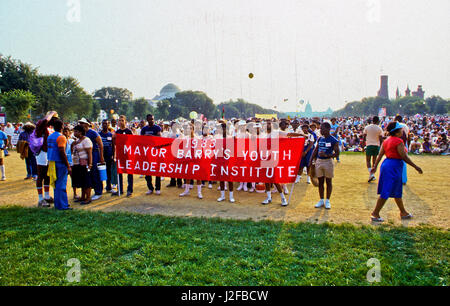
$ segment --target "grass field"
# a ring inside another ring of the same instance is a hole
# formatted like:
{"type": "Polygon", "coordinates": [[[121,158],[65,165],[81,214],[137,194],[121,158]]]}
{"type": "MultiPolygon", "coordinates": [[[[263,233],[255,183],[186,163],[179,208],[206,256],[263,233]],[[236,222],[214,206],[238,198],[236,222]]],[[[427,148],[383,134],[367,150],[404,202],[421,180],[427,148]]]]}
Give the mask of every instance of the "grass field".
{"type": "MultiPolygon", "coordinates": [[[[305,176],[295,187],[291,203],[288,207],[281,207],[280,195],[274,194],[272,204],[264,206],[260,204],[265,198],[265,194],[248,193],[243,191],[235,192],[236,203],[231,204],[227,201],[218,203],[219,192],[215,184],[212,190],[204,188],[202,200],[197,199],[195,190],[186,198],[178,197],[182,190],[175,188],[166,188],[168,180],[163,181],[162,195],[145,196],[147,189],[144,179],[134,175],[134,195],[131,199],[123,197],[119,198],[106,194],[99,200],[85,207],[71,201],[71,206],[76,210],[85,210],[110,212],[121,211],[155,215],[201,217],[216,217],[228,219],[251,219],[255,221],[267,220],[297,222],[347,224],[370,225],[370,214],[374,207],[377,199],[377,182],[367,183],[368,174],[365,164],[365,156],[359,153],[346,153],[341,158],[341,163],[335,165],[335,178],[333,182],[332,210],[314,209],[318,199],[318,189],[307,184],[305,176]]],[[[403,197],[406,207],[415,217],[411,220],[400,220],[398,209],[393,200],[389,200],[381,214],[388,224],[410,227],[419,226],[423,224],[450,229],[450,210],[449,206],[450,190],[450,156],[420,156],[412,155],[411,158],[423,169],[424,174],[420,175],[411,168],[408,169],[408,183],[404,188],[403,197]]],[[[5,159],[7,180],[0,183],[0,207],[15,205],[26,207],[37,207],[37,194],[34,182],[22,180],[26,175],[25,164],[15,152],[5,159]]],[[[69,199],[72,199],[72,190],[68,187],[69,199]]]]}
{"type": "Polygon", "coordinates": [[[274,196],[275,203],[264,207],[260,204],[265,194],[234,193],[237,203],[217,202],[218,191],[205,189],[203,201],[192,196],[181,200],[178,196],[179,190],[163,188],[161,196],[145,196],[145,181],[135,176],[135,196],[131,198],[111,198],[109,194],[85,208],[73,203],[74,211],[60,212],[50,209],[36,209],[36,189],[31,181],[24,181],[25,171],[24,162],[14,153],[6,159],[7,181],[0,184],[0,285],[260,285],[439,285],[446,286],[450,285],[449,248],[450,209],[448,204],[450,195],[450,161],[448,157],[426,156],[411,156],[424,170],[422,177],[409,168],[409,184],[404,189],[404,198],[407,209],[415,215],[412,221],[401,221],[393,201],[389,201],[382,213],[387,220],[386,225],[376,226],[370,225],[369,216],[376,200],[376,184],[368,184],[363,155],[355,153],[344,154],[336,168],[336,176],[331,210],[314,209],[313,205],[317,200],[317,189],[303,181],[296,185],[291,205],[285,209],[278,204],[279,196],[274,196]],[[365,278],[370,268],[366,263],[371,257],[380,260],[381,283],[369,283],[365,278]],[[65,278],[70,269],[66,262],[72,258],[79,259],[81,266],[81,283],[71,283],[65,278]]]}
{"type": "Polygon", "coordinates": [[[108,213],[83,211],[63,212],[14,207],[1,209],[0,238],[0,285],[70,285],[65,276],[70,268],[65,265],[70,258],[77,258],[81,265],[81,281],[77,285],[306,285],[372,285],[365,279],[370,267],[366,263],[371,258],[377,258],[381,264],[381,282],[372,284],[381,285],[450,285],[449,253],[449,234],[448,230],[425,227],[407,228],[383,226],[378,228],[323,224],[319,225],[303,223],[299,224],[267,221],[260,222],[154,216],[123,213],[108,213]]]}

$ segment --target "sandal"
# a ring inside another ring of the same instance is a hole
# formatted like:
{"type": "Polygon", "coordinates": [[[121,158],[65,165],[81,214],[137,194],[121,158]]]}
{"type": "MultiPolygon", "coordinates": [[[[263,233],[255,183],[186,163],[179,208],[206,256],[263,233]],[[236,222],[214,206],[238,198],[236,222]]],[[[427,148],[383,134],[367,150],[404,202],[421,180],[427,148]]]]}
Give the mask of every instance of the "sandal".
{"type": "Polygon", "coordinates": [[[375,217],[372,215],[371,214],[371,218],[372,222],[384,222],[384,219],[380,217],[379,218],[375,217]]]}
{"type": "Polygon", "coordinates": [[[405,216],[401,216],[402,221],[403,220],[412,219],[413,217],[413,215],[411,214],[409,214],[405,216]]]}

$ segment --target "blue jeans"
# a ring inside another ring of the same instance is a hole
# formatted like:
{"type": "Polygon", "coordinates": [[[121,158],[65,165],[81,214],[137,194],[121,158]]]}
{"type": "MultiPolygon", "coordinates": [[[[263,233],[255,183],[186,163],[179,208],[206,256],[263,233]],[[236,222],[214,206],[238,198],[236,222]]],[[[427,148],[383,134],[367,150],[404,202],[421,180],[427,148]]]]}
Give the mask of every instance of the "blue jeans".
{"type": "Polygon", "coordinates": [[[27,172],[27,177],[37,177],[37,168],[36,157],[30,152],[29,151],[29,156],[25,159],[27,172]]]}
{"type": "Polygon", "coordinates": [[[55,162],[57,179],[55,183],[54,194],[54,203],[55,209],[60,210],[67,210],[69,205],[68,201],[67,192],[67,182],[68,172],[67,168],[65,164],[61,162],[55,162]]]}
{"type": "MultiPolygon", "coordinates": [[[[127,193],[133,194],[133,175],[129,174],[127,174],[127,193]]],[[[123,175],[121,174],[119,174],[119,189],[121,194],[123,194],[123,175]]]]}

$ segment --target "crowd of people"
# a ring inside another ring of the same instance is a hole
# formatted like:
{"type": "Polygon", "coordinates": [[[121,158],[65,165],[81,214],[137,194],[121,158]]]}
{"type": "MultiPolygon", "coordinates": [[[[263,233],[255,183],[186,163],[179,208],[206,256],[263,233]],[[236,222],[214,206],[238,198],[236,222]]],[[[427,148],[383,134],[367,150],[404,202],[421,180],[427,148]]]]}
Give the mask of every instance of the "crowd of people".
{"type": "MultiPolygon", "coordinates": [[[[119,116],[110,121],[92,122],[84,118],[72,123],[64,123],[56,112],[50,112],[35,124],[31,122],[1,125],[0,134],[0,160],[1,180],[6,180],[5,158],[13,147],[13,134],[19,134],[15,145],[25,163],[27,174],[25,180],[35,180],[39,207],[50,207],[53,202],[56,209],[65,210],[71,209],[67,195],[67,182],[70,175],[74,201],[86,206],[110,192],[111,196],[133,196],[134,175],[127,174],[127,189],[124,193],[123,174],[117,175],[115,148],[117,134],[152,136],[172,138],[185,137],[189,138],[264,137],[305,137],[305,143],[299,172],[295,183],[299,183],[305,173],[307,184],[317,183],[320,200],[314,207],[331,209],[332,181],[334,174],[334,160],[340,162],[339,155],[342,151],[365,152],[369,183],[376,179],[375,174],[382,157],[387,156],[381,167],[378,191],[380,198],[371,217],[373,221],[382,222],[379,212],[389,196],[396,200],[402,218],[413,217],[405,209],[401,200],[402,186],[407,182],[406,163],[422,173],[421,169],[411,161],[407,153],[449,155],[448,133],[450,125],[448,116],[377,117],[323,118],[288,118],[265,120],[256,118],[206,121],[196,120],[155,121],[154,116],[150,114],[142,121],[128,122],[126,116],[119,116]],[[101,167],[106,168],[106,178],[101,178],[101,167]],[[54,198],[50,196],[50,185],[54,190],[54,198]]],[[[287,186],[278,184],[260,184],[256,182],[219,182],[219,202],[226,201],[226,190],[229,190],[229,201],[234,203],[234,184],[238,185],[236,191],[249,192],[264,192],[268,195],[262,204],[266,205],[272,202],[272,193],[280,194],[282,206],[289,205],[286,197],[289,193],[287,186]]],[[[215,182],[190,181],[172,177],[167,187],[184,189],[179,197],[187,197],[196,184],[198,198],[203,199],[202,188],[212,189],[215,182]]],[[[148,190],[145,195],[161,195],[161,183],[165,178],[145,176],[148,190]]]]}

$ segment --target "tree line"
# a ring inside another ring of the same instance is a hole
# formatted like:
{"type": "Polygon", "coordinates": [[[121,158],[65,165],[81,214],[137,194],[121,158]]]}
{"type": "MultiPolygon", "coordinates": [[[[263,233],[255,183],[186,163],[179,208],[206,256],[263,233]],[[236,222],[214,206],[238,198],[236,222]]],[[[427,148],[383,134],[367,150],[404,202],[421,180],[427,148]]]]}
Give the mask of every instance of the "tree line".
{"type": "Polygon", "coordinates": [[[381,97],[372,97],[364,98],[360,101],[351,102],[346,104],[344,108],[334,112],[332,116],[361,116],[378,115],[379,109],[385,107],[387,116],[393,116],[397,114],[405,115],[426,114],[448,114],[450,110],[450,100],[443,99],[439,96],[434,96],[424,99],[414,96],[402,96],[404,97],[399,97],[393,100],[386,99],[381,97]]]}
{"type": "Polygon", "coordinates": [[[145,114],[153,113],[157,119],[172,120],[180,117],[189,118],[189,114],[194,111],[209,119],[214,119],[224,117],[228,119],[233,118],[245,118],[252,117],[257,113],[279,113],[247,102],[242,99],[220,103],[219,105],[214,104],[212,99],[203,92],[199,91],[183,91],[176,94],[174,98],[159,101],[154,105],[144,98],[134,98],[132,92],[126,88],[110,87],[104,87],[91,94],[86,91],[74,77],[64,77],[57,75],[48,75],[40,74],[37,68],[33,68],[30,64],[24,63],[10,56],[6,57],[0,54],[0,105],[5,108],[7,116],[9,122],[34,121],[42,117],[50,110],[56,110],[64,120],[71,121],[84,117],[94,121],[98,119],[101,109],[105,111],[109,119],[116,115],[125,115],[129,118],[145,119],[145,114]]]}

